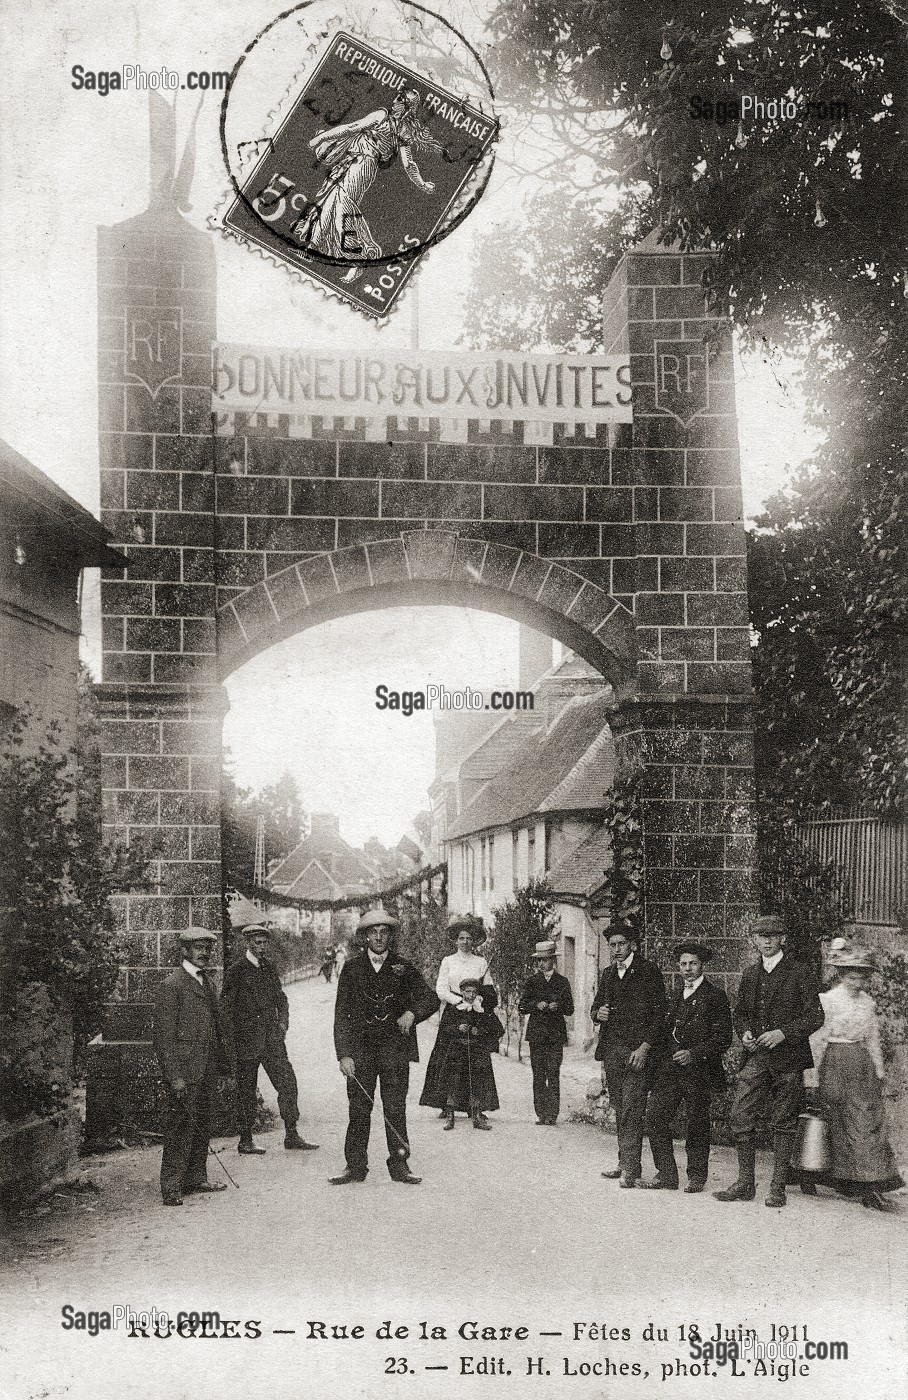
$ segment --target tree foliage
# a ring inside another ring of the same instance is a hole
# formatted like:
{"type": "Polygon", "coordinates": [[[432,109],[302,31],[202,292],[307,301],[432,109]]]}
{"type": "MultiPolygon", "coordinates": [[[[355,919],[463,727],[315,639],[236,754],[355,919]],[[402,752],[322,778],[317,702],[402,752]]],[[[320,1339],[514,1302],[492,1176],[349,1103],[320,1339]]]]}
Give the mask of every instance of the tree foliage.
{"type": "Polygon", "coordinates": [[[653,229],[687,249],[712,249],[707,288],[728,313],[742,342],[801,354],[808,410],[825,437],[814,458],[768,506],[750,543],[752,621],[756,635],[758,778],[763,801],[795,808],[859,802],[887,816],[905,810],[908,776],[906,634],[908,630],[908,325],[904,210],[908,191],[908,9],[898,0],[863,0],[833,9],[814,0],[787,9],[765,0],[638,4],[625,0],[501,0],[493,19],[499,98],[524,116],[554,155],[543,180],[528,178],[519,237],[495,227],[479,250],[467,326],[472,341],[524,349],[598,347],[598,299],[621,253],[653,229]],[[693,104],[740,102],[742,96],[827,105],[807,116],[696,120],[693,104]]]}
{"type": "Polygon", "coordinates": [[[518,1059],[520,1055],[521,1037],[519,1031],[520,1019],[517,1011],[521,988],[532,969],[532,953],[536,942],[554,938],[560,925],[550,886],[543,880],[535,880],[517,890],[513,898],[495,909],[487,956],[493,980],[498,990],[506,1031],[506,1050],[510,1045],[512,1030],[518,1028],[518,1059]]]}
{"type": "Polygon", "coordinates": [[[270,861],[284,859],[303,839],[305,832],[304,810],[296,781],[286,770],[277,781],[258,792],[238,785],[229,767],[226,763],[222,780],[222,850],[226,886],[248,889],[253,885],[257,823],[260,817],[264,818],[264,842],[266,873],[270,861]]]}

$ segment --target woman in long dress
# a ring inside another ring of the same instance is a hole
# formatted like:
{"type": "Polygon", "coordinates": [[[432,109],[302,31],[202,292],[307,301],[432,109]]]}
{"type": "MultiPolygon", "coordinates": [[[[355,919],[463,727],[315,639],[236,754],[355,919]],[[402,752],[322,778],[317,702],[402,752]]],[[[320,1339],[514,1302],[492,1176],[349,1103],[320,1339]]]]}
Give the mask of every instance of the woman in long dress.
{"type": "Polygon", "coordinates": [[[895,1208],[882,1194],[903,1184],[888,1140],[882,1090],[884,1067],[875,1004],[865,989],[870,972],[877,967],[872,950],[845,946],[831,953],[830,962],[838,974],[835,986],[820,995],[825,1017],[823,1026],[811,1036],[811,1047],[818,1072],[818,1096],[829,1125],[831,1164],[827,1179],[843,1194],[860,1198],[865,1207],[883,1210],[895,1208]]]}
{"type": "MultiPolygon", "coordinates": [[[[398,154],[408,179],[425,195],[434,192],[434,183],[423,179],[411,149],[441,154],[442,148],[415,117],[421,99],[415,89],[406,88],[395,97],[389,109],[378,109],[355,121],[334,126],[312,138],[308,144],[329,171],[311,206],[294,228],[294,234],[305,247],[348,262],[358,257],[380,258],[383,251],[372,234],[361,203],[373,185],[379,169],[389,164],[398,154]]],[[[356,276],[361,269],[350,269],[356,276]]]]}
{"type": "MultiPolygon", "coordinates": [[[[460,986],[465,978],[476,978],[480,984],[480,1003],[485,1010],[492,1010],[497,1004],[497,995],[486,959],[474,951],[481,924],[473,915],[453,913],[448,919],[447,931],[456,941],[456,950],[443,959],[440,966],[435,990],[442,1004],[442,1020],[447,1008],[460,1009],[465,1005],[460,986]]],[[[440,1108],[440,1117],[448,1119],[449,1109],[444,1067],[448,1047],[446,1035],[441,1034],[441,1025],[428,1063],[420,1105],[440,1108]]],[[[490,1065],[488,1080],[482,1087],[480,1114],[500,1107],[493,1074],[490,1065]]],[[[459,1111],[471,1113],[470,1104],[462,1096],[454,1106],[459,1111]]]]}

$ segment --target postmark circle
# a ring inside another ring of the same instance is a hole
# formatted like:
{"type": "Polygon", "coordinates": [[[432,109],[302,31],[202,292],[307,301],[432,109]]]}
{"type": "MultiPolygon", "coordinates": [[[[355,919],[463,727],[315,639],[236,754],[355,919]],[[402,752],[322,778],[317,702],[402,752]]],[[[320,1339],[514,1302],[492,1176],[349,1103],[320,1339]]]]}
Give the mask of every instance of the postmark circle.
{"type": "MultiPolygon", "coordinates": [[[[263,243],[261,225],[267,225],[268,248],[297,270],[312,275],[312,262],[322,266],[317,280],[332,278],[340,270],[356,278],[366,269],[411,264],[460,226],[478,203],[492,175],[499,120],[407,67],[395,55],[382,64],[383,52],[337,28],[346,17],[334,7],[333,30],[323,27],[318,37],[334,42],[334,48],[350,62],[352,45],[359,71],[378,75],[396,93],[390,106],[347,124],[330,124],[307,143],[325,163],[328,171],[317,197],[293,189],[295,182],[285,175],[276,175],[265,191],[272,203],[253,193],[259,166],[241,181],[232,164],[227,130],[229,103],[244,65],[276,27],[317,8],[325,0],[303,0],[273,18],[251,41],[230,72],[220,111],[220,137],[222,156],[235,198],[230,213],[243,228],[230,230],[248,241],[263,243]],[[414,146],[460,169],[445,171],[447,203],[420,236],[411,232],[390,252],[374,238],[356,198],[397,155],[409,180],[424,195],[434,195],[437,184],[424,178],[413,155],[414,146]],[[459,149],[441,144],[415,115],[421,104],[474,135],[459,149]],[[290,231],[276,227],[275,209],[287,213],[305,211],[290,231]]],[[[495,97],[488,71],[476,49],[444,17],[413,0],[392,0],[392,8],[410,24],[441,26],[438,31],[468,54],[474,69],[469,78],[481,86],[481,101],[491,103],[495,97]]],[[[306,94],[312,74],[296,95],[290,117],[301,104],[315,113],[320,110],[306,94]]],[[[287,117],[273,137],[259,139],[268,157],[285,131],[287,117]]],[[[331,58],[330,45],[315,71],[331,58]]],[[[349,86],[350,74],[342,73],[349,86]]]]}

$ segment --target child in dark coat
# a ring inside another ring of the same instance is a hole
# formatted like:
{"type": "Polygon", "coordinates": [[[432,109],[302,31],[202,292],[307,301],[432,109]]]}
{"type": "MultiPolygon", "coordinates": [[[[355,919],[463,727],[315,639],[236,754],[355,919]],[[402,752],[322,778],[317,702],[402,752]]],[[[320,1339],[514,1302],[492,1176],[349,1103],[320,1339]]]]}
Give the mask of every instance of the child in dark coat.
{"type": "Polygon", "coordinates": [[[442,1014],[439,1029],[439,1038],[443,1047],[438,1079],[439,1095],[446,1113],[445,1131],[453,1129],[455,1110],[469,1112],[475,1129],[490,1130],[491,1125],[485,1115],[486,1110],[496,1110],[499,1105],[491,1057],[503,1033],[501,1023],[493,1011],[484,1007],[481,998],[482,987],[478,979],[466,978],[461,984],[461,1006],[446,1005],[442,1014]]]}

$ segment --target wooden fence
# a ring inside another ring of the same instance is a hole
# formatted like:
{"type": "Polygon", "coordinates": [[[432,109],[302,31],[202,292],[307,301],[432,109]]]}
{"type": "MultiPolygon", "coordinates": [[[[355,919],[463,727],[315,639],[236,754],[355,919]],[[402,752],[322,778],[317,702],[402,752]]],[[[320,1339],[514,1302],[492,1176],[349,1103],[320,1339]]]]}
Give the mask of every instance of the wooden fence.
{"type": "Polygon", "coordinates": [[[855,921],[868,924],[899,925],[908,917],[908,824],[886,822],[877,817],[864,814],[859,810],[846,810],[809,820],[800,826],[799,833],[818,860],[833,865],[842,881],[844,894],[855,921]]]}

